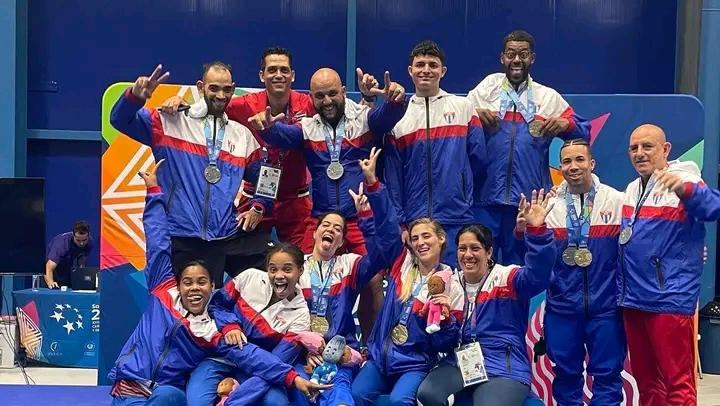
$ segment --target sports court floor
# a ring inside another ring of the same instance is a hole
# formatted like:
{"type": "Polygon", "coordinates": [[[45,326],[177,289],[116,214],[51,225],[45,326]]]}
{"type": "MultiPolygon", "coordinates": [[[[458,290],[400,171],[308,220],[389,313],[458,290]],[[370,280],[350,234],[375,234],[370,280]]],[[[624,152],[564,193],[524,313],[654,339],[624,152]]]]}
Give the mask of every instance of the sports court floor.
{"type": "MultiPolygon", "coordinates": [[[[9,369],[0,369],[0,406],[25,406],[29,405],[38,406],[110,406],[110,400],[107,389],[94,387],[98,371],[91,369],[53,368],[29,367],[25,369],[29,378],[32,379],[31,385],[62,385],[58,387],[48,387],[37,390],[25,386],[25,379],[19,368],[9,369]],[[2,387],[7,384],[12,386],[2,387]]],[[[699,401],[698,406],[720,406],[720,375],[706,375],[699,382],[699,401]]]]}

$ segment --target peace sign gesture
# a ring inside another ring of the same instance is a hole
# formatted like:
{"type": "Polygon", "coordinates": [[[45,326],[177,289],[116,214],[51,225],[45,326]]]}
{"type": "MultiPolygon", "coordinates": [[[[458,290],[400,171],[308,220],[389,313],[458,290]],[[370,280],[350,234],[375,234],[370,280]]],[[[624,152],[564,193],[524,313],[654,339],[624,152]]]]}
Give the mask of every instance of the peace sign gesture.
{"type": "Polygon", "coordinates": [[[138,174],[145,182],[147,188],[158,186],[157,173],[159,168],[164,161],[164,159],[157,162],[151,172],[138,172],[138,174]]]}
{"type": "MultiPolygon", "coordinates": [[[[405,96],[405,89],[400,84],[391,81],[389,71],[385,71],[384,78],[384,87],[381,89],[376,86],[367,89],[367,93],[362,93],[367,96],[383,96],[390,101],[397,102],[402,101],[405,96]]],[[[358,75],[358,79],[362,86],[367,86],[367,83],[363,83],[364,77],[359,74],[363,71],[358,68],[357,71],[358,75]]],[[[377,82],[373,77],[374,83],[377,82]]]]}
{"type": "Polygon", "coordinates": [[[530,203],[528,203],[524,194],[521,194],[521,200],[519,206],[520,211],[527,225],[528,226],[535,227],[540,226],[545,223],[545,219],[554,206],[554,202],[550,203],[551,198],[554,197],[552,193],[545,194],[544,189],[540,189],[540,191],[533,190],[530,203]]]}
{"type": "Polygon", "coordinates": [[[170,74],[168,71],[161,75],[162,69],[162,65],[158,65],[149,77],[145,76],[141,76],[136,79],[131,91],[132,95],[140,99],[145,100],[151,97],[155,89],[169,78],[170,74]]]}
{"type": "Polygon", "coordinates": [[[349,192],[354,201],[355,207],[358,213],[371,209],[366,195],[364,195],[364,186],[362,182],[359,185],[359,188],[357,194],[351,189],[349,189],[349,192]]]}
{"type": "Polygon", "coordinates": [[[374,146],[371,150],[369,158],[358,160],[359,164],[365,176],[366,182],[370,185],[374,184],[377,180],[375,172],[377,160],[380,153],[381,153],[382,149],[376,149],[374,146]]]}
{"type": "Polygon", "coordinates": [[[285,114],[283,113],[273,116],[271,112],[271,107],[267,106],[265,111],[257,114],[253,116],[248,119],[248,123],[252,125],[256,130],[264,130],[272,128],[276,122],[281,121],[285,119],[285,114]]]}

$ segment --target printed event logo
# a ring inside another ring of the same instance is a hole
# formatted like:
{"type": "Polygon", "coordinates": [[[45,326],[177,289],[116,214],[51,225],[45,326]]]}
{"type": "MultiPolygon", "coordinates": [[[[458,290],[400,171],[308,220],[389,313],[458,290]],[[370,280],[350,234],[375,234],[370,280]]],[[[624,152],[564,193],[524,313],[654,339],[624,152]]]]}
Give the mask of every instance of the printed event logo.
{"type": "Polygon", "coordinates": [[[72,333],[84,329],[84,324],[83,317],[78,308],[73,308],[68,304],[55,304],[53,315],[48,317],[55,319],[58,324],[62,324],[62,326],[67,332],[68,337],[72,333]]]}

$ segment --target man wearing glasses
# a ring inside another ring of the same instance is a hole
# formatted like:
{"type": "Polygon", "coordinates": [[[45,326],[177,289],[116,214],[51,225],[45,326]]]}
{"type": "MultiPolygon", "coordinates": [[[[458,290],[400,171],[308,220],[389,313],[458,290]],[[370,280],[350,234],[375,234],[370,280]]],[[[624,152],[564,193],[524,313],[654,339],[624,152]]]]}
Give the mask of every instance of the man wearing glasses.
{"type": "Polygon", "coordinates": [[[93,246],[93,242],[89,234],[89,224],[85,221],[78,221],[74,223],[73,231],[60,234],[53,238],[48,245],[47,250],[45,273],[45,282],[49,288],[57,288],[70,285],[71,271],[73,267],[84,267],[88,256],[91,251],[93,246]]]}
{"type": "Polygon", "coordinates": [[[490,74],[468,93],[468,98],[477,110],[486,138],[487,157],[486,176],[475,178],[474,205],[475,219],[490,228],[494,237],[495,252],[500,254],[499,262],[503,264],[522,264],[522,259],[514,250],[514,231],[520,195],[530,196],[532,190],[543,188],[547,191],[553,186],[549,170],[549,147],[555,135],[565,141],[571,139],[583,139],[590,142],[590,123],[578,116],[558,92],[551,88],[540,84],[530,77],[529,73],[535,58],[533,37],[525,31],[513,31],[504,38],[500,60],[505,72],[490,74]]]}

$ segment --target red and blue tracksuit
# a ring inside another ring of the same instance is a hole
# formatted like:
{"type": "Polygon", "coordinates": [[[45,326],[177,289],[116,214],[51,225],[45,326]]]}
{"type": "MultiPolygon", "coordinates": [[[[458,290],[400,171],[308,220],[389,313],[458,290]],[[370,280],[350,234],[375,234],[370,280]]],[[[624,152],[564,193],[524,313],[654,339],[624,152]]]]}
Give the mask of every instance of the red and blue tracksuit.
{"type": "Polygon", "coordinates": [[[360,232],[357,227],[357,215],[354,202],[348,192],[349,188],[355,190],[365,178],[357,160],[368,158],[371,149],[386,133],[391,131],[405,113],[407,105],[404,101],[398,103],[387,101],[379,107],[372,109],[346,98],[344,117],[336,129],[324,123],[319,114],[309,118],[303,118],[299,123],[292,125],[277,123],[270,129],[259,133],[263,139],[270,144],[280,148],[292,150],[303,149],[312,180],[313,218],[309,221],[303,244],[303,251],[310,254],[314,242],[313,233],[315,229],[317,217],[331,211],[338,211],[346,218],[348,230],[345,237],[352,252],[362,254],[366,253],[360,232]],[[334,150],[336,137],[342,137],[339,154],[339,163],[344,167],[344,173],[339,180],[331,180],[325,172],[331,161],[330,149],[334,150]],[[338,128],[345,128],[342,132],[338,128]]]}
{"type": "Polygon", "coordinates": [[[570,193],[564,181],[558,188],[554,207],[546,219],[547,227],[552,230],[558,251],[553,269],[550,286],[547,290],[544,324],[544,334],[548,356],[554,364],[553,373],[552,394],[558,404],[564,406],[583,405],[584,365],[586,353],[589,357],[587,372],[593,378],[592,391],[592,405],[619,405],[623,399],[623,380],[621,376],[627,351],[622,315],[617,305],[615,279],[619,265],[617,248],[622,212],[623,193],[603,184],[593,174],[593,187],[587,194],[579,195],[570,193]],[[588,266],[568,265],[563,259],[563,254],[568,247],[574,248],[585,247],[592,253],[592,263],[588,266]]]}
{"type": "MultiPolygon", "coordinates": [[[[307,305],[301,289],[296,286],[296,295],[272,304],[273,289],[266,271],[251,268],[231,280],[213,295],[209,305],[209,314],[215,319],[217,326],[224,335],[233,330],[241,330],[245,335],[249,342],[277,356],[281,361],[294,365],[301,351],[300,344],[296,341],[297,333],[310,330],[310,317],[307,305]]],[[[232,376],[241,383],[239,388],[231,393],[225,405],[251,405],[260,403],[266,405],[282,405],[289,404],[287,394],[282,386],[267,380],[256,374],[237,374],[236,366],[219,359],[208,359],[201,364],[190,378],[187,391],[188,406],[212,405],[218,383],[227,376],[232,376]]]]}
{"type": "MultiPolygon", "coordinates": [[[[524,238],[527,249],[524,266],[513,265],[505,266],[498,264],[494,266],[481,284],[470,321],[466,313],[459,319],[462,326],[458,340],[453,346],[479,342],[484,357],[485,368],[489,378],[505,378],[531,386],[531,372],[525,339],[528,324],[529,304],[531,299],[546,289],[550,285],[551,269],[549,265],[555,260],[557,249],[551,232],[544,225],[539,227],[527,227],[524,238]]],[[[453,276],[454,283],[461,286],[461,297],[457,298],[452,307],[462,307],[467,299],[463,291],[464,280],[461,273],[453,276]]],[[[454,351],[449,351],[445,360],[452,365],[457,365],[454,351]]]]}
{"type": "MultiPolygon", "coordinates": [[[[158,172],[159,185],[168,192],[167,201],[169,232],[172,237],[194,237],[209,241],[223,239],[238,232],[237,211],[234,204],[243,179],[254,183],[259,175],[262,153],[261,146],[246,127],[226,118],[216,118],[207,115],[207,106],[204,100],[192,105],[186,114],[164,114],[155,109],[143,108],[145,101],[134,97],[129,88],[114,105],[110,115],[110,122],[114,128],[138,142],[150,146],[156,160],[165,159],[163,170],[158,172]],[[222,175],[218,183],[212,184],[206,181],[203,174],[209,163],[208,145],[216,141],[225,122],[224,135],[216,163],[222,175]],[[211,140],[207,141],[205,120],[212,136],[211,140]]],[[[273,203],[272,199],[256,197],[251,204],[262,210],[264,215],[270,215],[273,203]]]]}
{"type": "Polygon", "coordinates": [[[705,185],[701,178],[698,166],[693,162],[670,161],[667,171],[681,177],[685,183],[685,190],[680,198],[673,192],[664,191],[653,175],[645,182],[638,178],[628,185],[622,210],[622,230],[632,228],[632,234],[626,244],[620,243],[620,270],[617,280],[619,303],[623,312],[633,375],[638,383],[641,405],[684,405],[697,403],[695,368],[695,344],[697,339],[693,318],[698,305],[703,259],[705,228],[703,222],[716,221],[720,218],[720,192],[705,185]]]}
{"type": "Polygon", "coordinates": [[[213,319],[206,313],[197,316],[189,314],[183,307],[171,264],[170,239],[164,197],[159,187],[150,187],[148,191],[143,219],[143,223],[146,234],[147,267],[145,273],[150,294],[147,307],[134,331],[123,348],[108,377],[115,382],[112,390],[114,406],[143,404],[151,400],[156,404],[184,404],[184,392],[188,375],[208,356],[221,356],[236,364],[243,372],[259,376],[277,385],[291,385],[297,375],[288,364],[283,363],[275,356],[254,345],[247,345],[243,349],[226,344],[213,319]]]}
{"type": "MultiPolygon", "coordinates": [[[[368,359],[361,369],[353,383],[352,390],[355,406],[370,406],[380,395],[389,394],[391,405],[416,405],[416,396],[418,388],[427,374],[438,362],[438,353],[449,353],[458,342],[460,325],[462,318],[462,287],[451,280],[446,290],[453,306],[450,310],[450,317],[441,323],[441,331],[428,335],[425,330],[427,326],[426,319],[418,314],[428,299],[428,290],[422,278],[414,280],[412,288],[413,295],[405,302],[400,301],[404,278],[411,272],[416,272],[414,259],[409,250],[400,244],[382,245],[387,249],[387,256],[395,259],[390,269],[385,297],[381,311],[370,336],[368,347],[368,359]],[[408,335],[406,342],[397,345],[391,338],[391,331],[399,325],[403,325],[407,329],[408,335]]],[[[438,270],[452,271],[447,265],[439,264],[438,270]]],[[[391,241],[382,241],[387,244],[391,241]]]]}
{"type": "Polygon", "coordinates": [[[487,153],[486,178],[476,179],[474,191],[474,208],[476,221],[489,227],[494,237],[495,252],[501,256],[500,261],[504,264],[522,264],[522,259],[515,250],[514,233],[517,211],[521,193],[529,197],[534,189],[544,188],[548,190],[553,186],[549,166],[549,151],[553,138],[548,136],[537,138],[530,135],[525,115],[530,119],[544,120],[559,117],[568,119],[570,126],[566,133],[557,134],[563,140],[581,138],[590,142],[590,123],[575,113],[573,109],[557,91],[532,80],[530,88],[524,82],[516,93],[520,107],[503,91],[503,82],[506,77],[504,73],[496,73],[485,77],[467,96],[475,108],[486,109],[499,116],[501,123],[496,133],[486,135],[487,153]]]}
{"type": "MultiPolygon", "coordinates": [[[[344,336],[348,345],[359,351],[359,345],[356,334],[357,330],[353,315],[353,308],[362,289],[381,269],[389,268],[394,263],[394,258],[385,256],[387,253],[398,252],[402,248],[401,233],[396,213],[391,201],[387,188],[378,181],[372,185],[365,184],[364,190],[373,211],[358,212],[358,223],[366,242],[368,254],[362,256],[352,253],[340,255],[323,264],[307,256],[304,271],[299,281],[312,314],[326,318],[331,326],[323,338],[327,342],[336,335],[344,336]],[[390,247],[381,247],[386,243],[390,247]]],[[[358,367],[339,367],[337,374],[332,382],[334,388],[324,391],[317,399],[319,406],[333,406],[341,404],[353,405],[351,386],[358,367]]],[[[292,390],[291,399],[293,405],[310,405],[307,397],[298,390],[292,390]]],[[[310,379],[303,370],[304,360],[295,369],[301,376],[310,379]]]]}
{"type": "Polygon", "coordinates": [[[485,136],[475,110],[466,98],[449,94],[441,90],[438,94],[432,97],[411,96],[405,115],[386,138],[385,159],[385,179],[392,194],[402,224],[406,229],[415,220],[425,217],[431,218],[439,222],[448,236],[443,261],[453,267],[457,267],[455,236],[462,226],[473,222],[473,184],[484,177],[484,166],[486,158],[485,136]]]}
{"type": "MultiPolygon", "coordinates": [[[[298,246],[302,244],[305,233],[305,224],[312,208],[309,190],[310,176],[305,163],[305,157],[302,151],[294,150],[284,150],[268,145],[263,145],[268,154],[263,156],[266,164],[278,167],[282,170],[277,197],[271,214],[264,216],[258,228],[270,231],[274,227],[280,242],[289,242],[298,246]]],[[[251,117],[264,111],[268,105],[267,91],[263,90],[259,92],[246,94],[232,98],[226,110],[227,115],[230,119],[245,125],[251,117]]],[[[305,117],[311,117],[316,113],[310,95],[294,91],[290,91],[285,123],[292,124],[305,117]]],[[[240,204],[240,208],[252,201],[254,193],[254,182],[244,182],[242,186],[240,204]]],[[[266,144],[260,137],[255,136],[259,143],[266,144]]],[[[248,127],[255,134],[255,128],[248,127]]]]}

